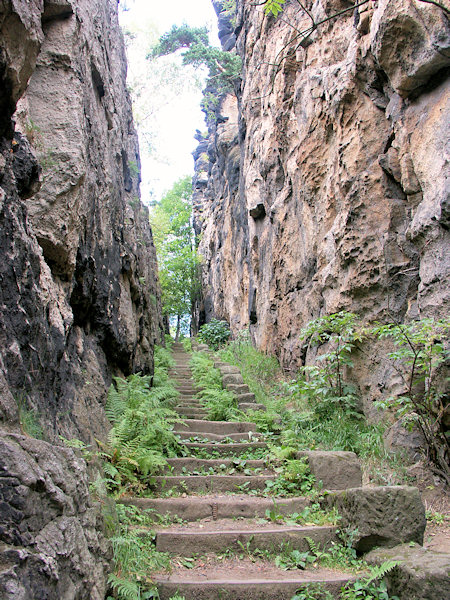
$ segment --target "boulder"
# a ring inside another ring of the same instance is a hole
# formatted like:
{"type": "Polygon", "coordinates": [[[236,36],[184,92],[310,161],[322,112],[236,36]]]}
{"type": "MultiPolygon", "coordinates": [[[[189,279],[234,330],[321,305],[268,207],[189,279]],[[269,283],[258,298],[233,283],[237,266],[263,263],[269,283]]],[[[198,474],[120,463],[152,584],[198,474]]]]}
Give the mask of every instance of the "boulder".
{"type": "Polygon", "coordinates": [[[336,508],[342,517],[340,524],[341,528],[357,529],[353,542],[354,548],[359,552],[367,552],[378,546],[392,547],[405,542],[423,543],[423,537],[426,524],[425,511],[418,489],[407,486],[380,486],[367,488],[354,488],[327,494],[322,501],[323,508],[336,508]]]}
{"type": "Polygon", "coordinates": [[[299,458],[305,456],[307,457],[311,472],[315,476],[317,481],[321,481],[325,490],[337,490],[360,487],[362,484],[362,479],[360,462],[356,455],[352,452],[334,451],[303,451],[296,453],[299,458]]]}
{"type": "Polygon", "coordinates": [[[370,552],[365,558],[369,564],[381,564],[388,560],[400,560],[400,564],[387,574],[386,578],[389,594],[410,600],[441,600],[447,597],[450,587],[450,554],[432,551],[416,545],[402,544],[389,549],[377,549],[370,552]]]}

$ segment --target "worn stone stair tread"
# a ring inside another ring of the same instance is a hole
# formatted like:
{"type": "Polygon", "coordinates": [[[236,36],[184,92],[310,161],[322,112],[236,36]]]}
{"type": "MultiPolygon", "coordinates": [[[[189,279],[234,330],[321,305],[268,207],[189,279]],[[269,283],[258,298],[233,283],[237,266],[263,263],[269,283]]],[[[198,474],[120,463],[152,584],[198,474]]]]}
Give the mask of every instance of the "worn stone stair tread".
{"type": "Polygon", "coordinates": [[[267,449],[267,443],[263,442],[251,442],[241,443],[237,442],[228,444],[200,442],[185,442],[184,445],[187,449],[201,449],[211,451],[216,451],[221,454],[226,454],[231,452],[236,455],[243,451],[256,449],[258,448],[267,449]]]}
{"type": "Polygon", "coordinates": [[[187,419],[199,419],[199,420],[203,419],[202,414],[197,412],[198,413],[181,412],[183,413],[179,413],[180,418],[187,419]]]}
{"type": "MultiPolygon", "coordinates": [[[[214,514],[218,518],[229,518],[242,517],[246,518],[265,517],[265,510],[274,508],[274,499],[265,497],[251,496],[243,494],[227,495],[210,494],[201,496],[187,497],[147,498],[123,498],[119,501],[124,504],[137,506],[142,509],[153,509],[159,514],[177,516],[188,521],[194,521],[210,517],[214,514]]],[[[276,498],[276,509],[278,513],[286,515],[301,511],[310,504],[310,499],[305,497],[276,498]]]]}
{"type": "Polygon", "coordinates": [[[220,433],[224,434],[228,432],[231,433],[237,433],[256,432],[257,427],[255,423],[247,421],[236,422],[230,421],[218,421],[204,420],[196,424],[195,421],[191,420],[187,428],[190,432],[195,427],[200,427],[199,431],[206,431],[212,433],[220,433]]]}
{"type": "Polygon", "coordinates": [[[219,561],[206,557],[205,567],[195,570],[184,567],[174,567],[170,574],[156,576],[157,582],[186,583],[198,583],[203,584],[228,583],[238,585],[245,585],[251,582],[263,584],[286,583],[291,582],[297,585],[305,585],[312,582],[327,581],[334,583],[340,586],[355,579],[354,575],[324,568],[304,569],[294,569],[287,571],[278,568],[268,561],[253,562],[248,559],[234,558],[219,561]]]}
{"type": "MultiPolygon", "coordinates": [[[[236,441],[243,441],[250,438],[250,432],[226,433],[222,434],[218,434],[211,432],[207,431],[203,431],[181,430],[177,428],[173,432],[178,435],[183,439],[183,435],[187,439],[190,437],[197,437],[210,440],[211,441],[223,441],[229,439],[236,441]]],[[[261,434],[253,433],[251,436],[252,439],[259,439],[261,436],[261,434]]],[[[206,424],[210,422],[205,420],[206,424]]]]}
{"type": "Polygon", "coordinates": [[[176,528],[156,529],[156,550],[163,552],[167,552],[179,554],[186,556],[192,556],[198,553],[219,552],[226,550],[241,551],[243,545],[250,550],[254,549],[274,551],[283,544],[289,544],[292,549],[304,552],[309,551],[310,547],[306,538],[310,538],[322,548],[327,548],[333,542],[338,542],[336,527],[322,526],[272,526],[245,526],[245,521],[236,523],[240,527],[224,529],[218,530],[214,528],[208,529],[206,525],[203,529],[176,528]]]}
{"type": "MultiPolygon", "coordinates": [[[[192,457],[181,457],[177,458],[166,459],[169,466],[175,469],[179,469],[186,468],[186,470],[191,471],[203,468],[210,468],[208,467],[218,468],[223,465],[228,468],[234,466],[233,459],[228,458],[224,459],[203,459],[192,457]]],[[[263,469],[266,468],[265,460],[246,460],[243,468],[259,468],[263,469]]]]}
{"type": "Polygon", "coordinates": [[[277,477],[273,475],[164,475],[152,477],[152,487],[158,490],[178,488],[182,491],[190,492],[201,491],[232,492],[237,491],[239,486],[245,485],[252,490],[264,490],[266,487],[266,481],[272,481],[277,477]]]}
{"type": "Polygon", "coordinates": [[[255,403],[255,395],[252,393],[245,393],[243,394],[239,394],[237,395],[238,403],[255,403]]]}

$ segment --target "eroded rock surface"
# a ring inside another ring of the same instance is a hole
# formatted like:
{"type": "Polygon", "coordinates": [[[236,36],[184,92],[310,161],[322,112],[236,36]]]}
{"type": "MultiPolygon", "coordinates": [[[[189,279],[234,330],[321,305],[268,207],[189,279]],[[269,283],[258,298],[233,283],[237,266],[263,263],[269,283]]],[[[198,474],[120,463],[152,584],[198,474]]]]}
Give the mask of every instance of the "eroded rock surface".
{"type": "Polygon", "coordinates": [[[104,437],[107,427],[102,405],[113,373],[152,372],[154,342],[160,337],[159,294],[156,281],[156,260],[147,211],[139,201],[139,155],[129,96],[125,86],[126,64],[115,2],[97,0],[93,2],[63,0],[56,2],[5,2],[1,14],[4,72],[3,104],[10,108],[4,129],[0,200],[2,224],[1,254],[8,258],[0,267],[2,281],[0,308],[2,316],[0,335],[2,368],[12,394],[26,398],[28,406],[36,408],[50,432],[92,441],[94,435],[104,437]],[[17,100],[16,133],[12,139],[11,117],[17,100]]]}
{"type": "Polygon", "coordinates": [[[402,543],[411,542],[422,544],[426,524],[425,509],[417,488],[406,486],[377,486],[379,487],[354,488],[336,492],[332,492],[324,497],[322,501],[323,506],[336,508],[341,516],[340,526],[355,532],[352,539],[353,547],[360,552],[367,552],[378,546],[392,547],[402,543]]]}
{"type": "MultiPolygon", "coordinates": [[[[309,27],[311,20],[295,1],[286,2],[282,20],[265,15],[260,6],[237,0],[236,49],[243,59],[243,77],[236,96],[224,97],[207,136],[201,137],[196,157],[195,224],[200,237],[200,253],[206,258],[203,274],[203,304],[197,308],[200,322],[215,317],[229,320],[233,333],[248,326],[259,348],[277,355],[285,366],[293,368],[312,359],[312,351],[301,344],[298,331],[312,318],[344,309],[359,313],[365,319],[406,319],[417,316],[444,316],[449,298],[448,218],[449,194],[449,87],[450,43],[448,18],[439,7],[413,0],[373,1],[322,24],[301,46],[294,42],[297,33],[309,27]]],[[[355,357],[354,381],[367,401],[363,409],[373,417],[372,401],[400,388],[399,376],[380,356],[387,355],[383,343],[372,343],[355,357]]],[[[305,4],[317,22],[351,5],[341,0],[307,0],[305,4]]]]}
{"type": "Polygon", "coordinates": [[[80,438],[87,442],[106,437],[109,426],[103,407],[112,376],[140,371],[153,372],[153,348],[161,333],[160,301],[156,278],[156,260],[147,211],[139,202],[139,154],[126,85],[126,65],[115,0],[7,0],[0,5],[0,419],[0,593],[1,599],[95,600],[104,598],[109,549],[103,534],[98,509],[89,503],[85,462],[63,447],[59,436],[80,438]],[[19,405],[43,432],[48,441],[36,440],[19,434],[19,405]]]}
{"type": "Polygon", "coordinates": [[[111,556],[110,549],[102,531],[102,522],[98,508],[92,505],[89,496],[88,483],[84,461],[76,457],[72,450],[54,446],[48,443],[20,435],[0,435],[0,536],[1,540],[0,595],[5,600],[27,600],[33,598],[45,598],[49,600],[80,598],[104,600],[105,576],[111,556]]]}

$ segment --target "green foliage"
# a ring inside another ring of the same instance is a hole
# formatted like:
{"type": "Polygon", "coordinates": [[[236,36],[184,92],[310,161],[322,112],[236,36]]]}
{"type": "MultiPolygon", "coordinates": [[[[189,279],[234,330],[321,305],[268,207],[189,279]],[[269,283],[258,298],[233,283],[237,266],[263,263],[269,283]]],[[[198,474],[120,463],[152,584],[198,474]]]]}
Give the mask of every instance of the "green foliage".
{"type": "Polygon", "coordinates": [[[169,317],[176,317],[178,327],[177,334],[178,336],[182,322],[186,322],[190,319],[191,306],[199,291],[199,271],[200,259],[196,251],[193,231],[191,223],[192,211],[192,187],[191,178],[187,176],[176,182],[170,191],[165,194],[161,200],[152,204],[150,218],[157,254],[159,269],[159,277],[162,293],[163,313],[169,317]]]}
{"type": "Polygon", "coordinates": [[[30,407],[27,399],[24,395],[20,394],[15,397],[19,414],[19,421],[22,432],[23,433],[31,437],[38,439],[44,439],[44,433],[39,421],[39,415],[37,409],[30,407]]]}
{"type": "Polygon", "coordinates": [[[385,325],[378,324],[369,331],[380,338],[389,338],[393,340],[396,349],[388,355],[397,371],[403,379],[405,389],[403,394],[377,403],[378,407],[385,409],[394,408],[397,415],[410,430],[414,427],[419,427],[426,441],[428,456],[438,473],[450,484],[450,446],[445,427],[444,420],[449,400],[447,390],[439,387],[439,374],[450,357],[449,344],[450,319],[435,320],[431,318],[424,319],[403,324],[390,323],[385,325]]]}
{"type": "Polygon", "coordinates": [[[234,394],[224,389],[222,385],[222,377],[219,370],[214,368],[213,362],[209,356],[204,353],[198,352],[194,352],[190,362],[191,369],[195,383],[200,388],[199,395],[201,398],[204,406],[208,411],[208,419],[213,420],[226,420],[228,421],[241,419],[243,414],[237,407],[237,399],[234,394]]]}
{"type": "Polygon", "coordinates": [[[274,470],[280,472],[275,480],[266,480],[266,493],[273,496],[298,496],[312,493],[316,482],[314,475],[311,473],[308,462],[307,457],[301,457],[303,458],[286,460],[282,467],[274,470]]]}
{"type": "Polygon", "coordinates": [[[399,600],[398,596],[390,596],[387,589],[387,586],[383,578],[399,564],[398,561],[386,561],[380,565],[373,567],[369,567],[370,574],[367,578],[359,579],[354,582],[347,584],[341,591],[340,600],[399,600]]]}
{"type": "Polygon", "coordinates": [[[234,28],[236,25],[236,17],[237,11],[236,0],[222,0],[222,11],[229,17],[230,21],[234,28]]]}
{"type": "Polygon", "coordinates": [[[232,393],[224,389],[216,390],[209,390],[200,391],[203,404],[208,412],[208,419],[215,421],[235,421],[242,417],[242,412],[238,410],[236,396],[232,393]]]}
{"type": "Polygon", "coordinates": [[[215,350],[218,350],[229,338],[231,334],[228,323],[225,321],[216,319],[212,319],[209,323],[202,325],[198,334],[199,341],[207,344],[215,350]]]}
{"type": "Polygon", "coordinates": [[[319,583],[310,583],[305,586],[302,590],[298,590],[291,600],[333,600],[333,595],[323,587],[323,585],[319,583]]]}
{"type": "Polygon", "coordinates": [[[307,506],[299,513],[294,513],[287,515],[279,513],[277,504],[275,500],[273,500],[273,507],[270,509],[266,509],[265,518],[269,521],[276,523],[284,523],[287,525],[332,525],[336,525],[340,518],[335,508],[330,511],[324,511],[317,502],[311,504],[307,506]]]}
{"type": "Polygon", "coordinates": [[[234,82],[240,75],[242,64],[240,57],[234,53],[223,51],[209,44],[207,28],[194,28],[185,24],[181,26],[174,25],[171,30],[162,36],[152,52],[152,57],[156,58],[173,53],[183,49],[183,64],[198,67],[207,67],[208,71],[207,87],[211,86],[220,94],[228,91],[232,91],[234,82]]]}
{"type": "Polygon", "coordinates": [[[284,570],[303,569],[315,562],[315,557],[309,552],[301,552],[298,550],[292,550],[284,554],[278,555],[275,559],[275,566],[284,570]]]}
{"type": "Polygon", "coordinates": [[[170,569],[170,558],[168,554],[157,552],[155,546],[155,537],[152,531],[146,528],[150,523],[144,512],[134,507],[127,507],[120,504],[116,505],[118,521],[113,535],[110,539],[113,549],[114,572],[109,576],[108,583],[114,591],[114,597],[118,600],[146,600],[159,597],[156,587],[149,576],[149,572],[162,569],[170,569]]]}
{"type": "Polygon", "coordinates": [[[182,344],[185,351],[185,352],[192,353],[193,349],[192,348],[192,342],[191,338],[185,337],[182,340],[182,344]]]}
{"type": "Polygon", "coordinates": [[[279,13],[283,11],[285,0],[267,0],[264,4],[265,13],[267,14],[271,14],[276,17],[277,17],[279,13]]]}
{"type": "Polygon", "coordinates": [[[344,398],[343,371],[345,367],[354,367],[350,357],[356,341],[361,338],[357,330],[358,316],[352,313],[341,311],[341,312],[312,320],[301,332],[300,339],[309,341],[311,345],[321,346],[326,343],[328,352],[318,356],[317,360],[323,365],[321,368],[315,367],[314,370],[309,371],[313,380],[317,382],[313,384],[311,391],[308,385],[308,370],[302,371],[306,376],[304,380],[304,387],[299,387],[300,393],[319,393],[325,397],[331,394],[338,398],[344,398]],[[322,388],[324,384],[326,389],[322,388]]]}
{"type": "MultiPolygon", "coordinates": [[[[106,484],[109,490],[121,494],[127,489],[137,493],[144,490],[148,484],[150,475],[161,469],[166,463],[166,457],[176,456],[180,449],[178,440],[172,430],[174,424],[180,421],[177,414],[168,407],[180,396],[170,381],[164,368],[157,365],[153,379],[153,387],[150,387],[151,376],[131,375],[126,379],[114,378],[114,384],[110,387],[106,409],[107,414],[113,425],[109,433],[107,444],[99,442],[101,449],[99,455],[103,461],[103,466],[106,477],[106,484]]],[[[155,363],[166,360],[166,351],[159,349],[155,363]]]]}
{"type": "Polygon", "coordinates": [[[432,509],[427,509],[426,512],[426,516],[427,522],[437,525],[443,525],[446,520],[450,520],[450,517],[447,516],[443,514],[432,509]]]}
{"type": "MultiPolygon", "coordinates": [[[[265,354],[255,348],[251,342],[250,335],[248,330],[243,330],[236,335],[235,339],[231,341],[220,351],[219,355],[222,360],[228,363],[239,367],[245,382],[256,397],[257,402],[267,404],[267,400],[273,393],[274,384],[281,374],[281,370],[278,362],[276,358],[265,354]]],[[[274,412],[271,412],[271,417],[275,418],[274,412]]]]}
{"type": "Polygon", "coordinates": [[[209,355],[203,352],[194,352],[190,360],[189,364],[192,374],[192,375],[197,387],[201,388],[222,389],[222,378],[219,370],[214,367],[214,362],[209,355]]]}
{"type": "Polygon", "coordinates": [[[161,346],[155,346],[154,351],[154,367],[160,377],[162,373],[167,374],[167,371],[172,368],[175,364],[174,360],[169,349],[161,346]]]}
{"type": "MultiPolygon", "coordinates": [[[[406,470],[401,457],[387,451],[382,438],[386,428],[384,423],[370,424],[355,410],[356,395],[346,381],[342,381],[344,395],[341,399],[330,387],[329,379],[321,376],[318,382],[309,372],[307,383],[303,371],[295,381],[288,383],[284,381],[283,374],[276,358],[266,355],[253,347],[248,331],[242,331],[217,353],[220,359],[239,368],[245,382],[256,396],[256,400],[267,407],[267,412],[253,411],[247,414],[247,419],[255,421],[259,431],[274,435],[281,433],[281,445],[271,451],[281,459],[293,457],[298,450],[316,449],[353,451],[363,459],[363,468],[368,471],[371,481],[382,485],[404,483],[406,470]]],[[[355,341],[361,338],[366,332],[355,327],[355,341]]],[[[345,315],[343,321],[347,328],[345,315]]]]}

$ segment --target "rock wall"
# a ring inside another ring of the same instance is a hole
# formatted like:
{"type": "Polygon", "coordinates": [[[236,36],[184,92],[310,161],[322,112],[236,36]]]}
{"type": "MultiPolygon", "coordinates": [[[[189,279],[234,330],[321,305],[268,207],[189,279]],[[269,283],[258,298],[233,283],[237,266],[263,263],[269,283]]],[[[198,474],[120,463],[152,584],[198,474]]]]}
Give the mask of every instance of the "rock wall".
{"type": "MultiPolygon", "coordinates": [[[[204,260],[202,305],[199,320],[216,317],[228,320],[234,333],[248,325],[259,348],[277,355],[288,369],[309,360],[310,351],[300,346],[299,331],[312,318],[344,309],[359,313],[365,319],[406,319],[421,316],[444,316],[449,297],[449,163],[449,104],[450,28],[447,14],[436,6],[416,0],[382,0],[368,2],[333,19],[325,19],[356,4],[345,0],[305,0],[305,6],[316,22],[325,21],[305,40],[298,34],[311,26],[311,19],[296,1],[287,1],[281,18],[266,16],[260,6],[238,0],[236,22],[219,28],[225,46],[235,39],[235,49],[243,59],[243,79],[235,94],[221,99],[216,118],[196,152],[195,223],[204,260]]],[[[367,401],[366,412],[371,413],[371,400],[400,383],[387,363],[378,360],[381,349],[374,344],[356,357],[358,366],[353,375],[367,401]]]]}
{"type": "Polygon", "coordinates": [[[1,598],[94,599],[104,598],[107,545],[98,526],[98,510],[89,503],[85,463],[60,445],[59,435],[91,442],[96,438],[104,438],[110,428],[103,409],[112,376],[140,371],[153,372],[153,348],[162,331],[159,291],[156,279],[156,257],[146,210],[139,201],[139,153],[126,84],[126,60],[114,0],[8,0],[0,4],[0,287],[0,594],[1,598]],[[42,430],[47,441],[33,440],[20,430],[18,406],[42,430]]]}

